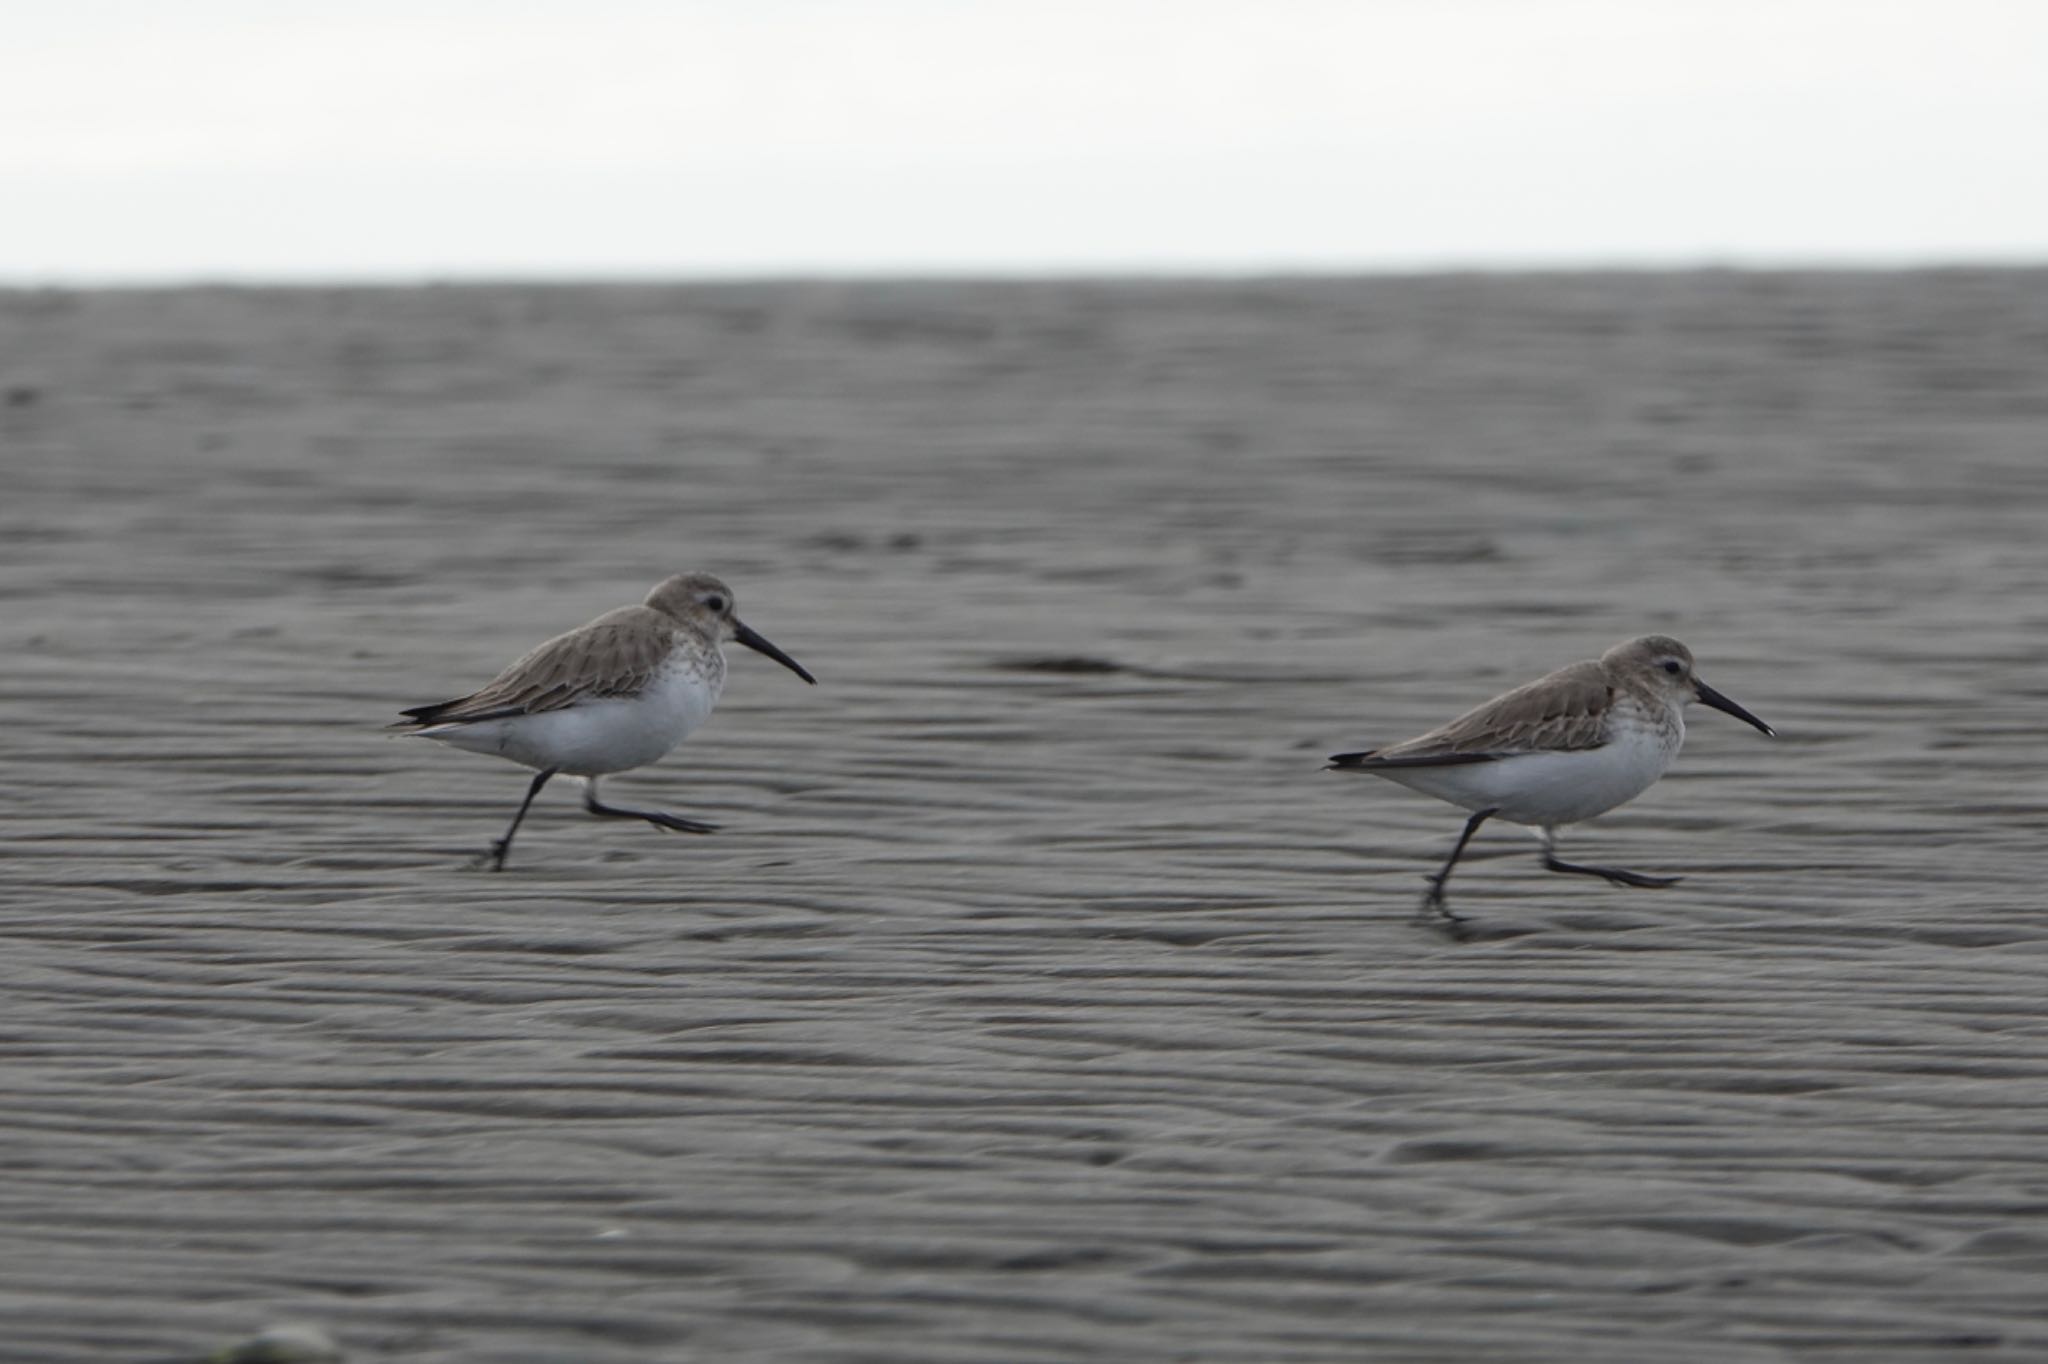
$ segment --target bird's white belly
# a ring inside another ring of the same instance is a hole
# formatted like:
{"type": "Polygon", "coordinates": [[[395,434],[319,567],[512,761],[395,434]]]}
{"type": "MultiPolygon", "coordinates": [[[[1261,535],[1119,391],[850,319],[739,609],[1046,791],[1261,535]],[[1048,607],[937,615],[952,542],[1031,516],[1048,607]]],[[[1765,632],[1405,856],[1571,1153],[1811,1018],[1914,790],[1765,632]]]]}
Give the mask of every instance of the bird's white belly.
{"type": "Polygon", "coordinates": [[[1375,774],[1475,812],[1491,808],[1506,821],[1545,828],[1578,822],[1613,809],[1645,791],[1661,777],[1682,746],[1683,730],[1646,726],[1623,727],[1610,742],[1597,749],[1516,755],[1490,762],[1430,768],[1384,769],[1375,774]]]}
{"type": "Polygon", "coordinates": [[[635,696],[584,700],[564,708],[508,718],[442,726],[422,731],[424,735],[466,750],[494,754],[535,769],[555,769],[571,775],[592,776],[623,771],[658,761],[710,716],[722,689],[722,679],[673,663],[654,677],[646,689],[635,696]]]}

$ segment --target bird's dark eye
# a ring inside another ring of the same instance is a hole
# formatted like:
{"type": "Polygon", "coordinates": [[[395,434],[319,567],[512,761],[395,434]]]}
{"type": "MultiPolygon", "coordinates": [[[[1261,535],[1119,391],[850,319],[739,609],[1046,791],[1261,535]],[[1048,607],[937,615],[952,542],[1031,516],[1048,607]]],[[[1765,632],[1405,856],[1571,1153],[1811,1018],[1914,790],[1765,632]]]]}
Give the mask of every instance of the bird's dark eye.
{"type": "Polygon", "coordinates": [[[721,612],[726,609],[726,601],[722,596],[714,594],[705,598],[703,604],[714,613],[721,612]]]}
{"type": "Polygon", "coordinates": [[[1667,659],[1660,665],[1663,671],[1674,676],[1682,675],[1683,667],[1678,661],[1667,659]]]}

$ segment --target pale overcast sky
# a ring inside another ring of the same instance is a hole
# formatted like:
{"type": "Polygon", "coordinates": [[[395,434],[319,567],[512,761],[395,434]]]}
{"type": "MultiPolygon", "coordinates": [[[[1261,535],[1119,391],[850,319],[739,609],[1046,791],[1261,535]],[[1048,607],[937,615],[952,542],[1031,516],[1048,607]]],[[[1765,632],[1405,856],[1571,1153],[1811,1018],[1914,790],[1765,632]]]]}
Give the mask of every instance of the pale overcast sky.
{"type": "Polygon", "coordinates": [[[450,1],[55,0],[11,8],[0,63],[0,280],[25,283],[145,279],[1395,269],[1465,266],[2048,260],[2048,3],[2043,0],[874,0],[450,1]]]}

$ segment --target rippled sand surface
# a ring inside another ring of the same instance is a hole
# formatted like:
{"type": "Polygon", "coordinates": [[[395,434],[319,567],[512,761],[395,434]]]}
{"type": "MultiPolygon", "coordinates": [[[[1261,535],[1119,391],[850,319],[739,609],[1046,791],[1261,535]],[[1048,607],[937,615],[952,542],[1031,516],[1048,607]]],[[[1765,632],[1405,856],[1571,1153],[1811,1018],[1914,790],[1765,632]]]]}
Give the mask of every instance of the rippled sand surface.
{"type": "Polygon", "coordinates": [[[360,1361],[1036,1363],[1040,1361],[1893,1361],[2048,1358],[2048,773],[2048,274],[1304,280],[1300,282],[25,294],[0,298],[0,1084],[0,1358],[49,1362],[185,1360],[279,1318],[322,1322],[360,1361]],[[1544,874],[1518,831],[1489,827],[1453,887],[1475,940],[1454,943],[1411,917],[1459,813],[1389,785],[1319,772],[1323,753],[1407,736],[1523,679],[1654,628],[1687,640],[1710,681],[1779,727],[1776,743],[1705,709],[1665,783],[1566,840],[1567,855],[1688,878],[1657,893],[1544,874]],[[504,876],[463,869],[517,805],[520,769],[380,732],[396,709],[468,690],[529,645],[696,566],[728,577],[750,622],[820,675],[817,689],[741,650],[719,715],[670,760],[609,784],[611,795],[722,822],[710,839],[585,817],[567,785],[542,797],[504,876]]]}

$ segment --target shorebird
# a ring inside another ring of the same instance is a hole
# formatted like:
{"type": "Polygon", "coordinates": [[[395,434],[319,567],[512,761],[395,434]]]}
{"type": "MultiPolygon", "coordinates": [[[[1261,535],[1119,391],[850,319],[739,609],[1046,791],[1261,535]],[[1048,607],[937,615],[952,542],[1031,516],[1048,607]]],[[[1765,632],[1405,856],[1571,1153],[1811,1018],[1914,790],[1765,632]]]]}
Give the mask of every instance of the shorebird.
{"type": "Polygon", "coordinates": [[[1423,735],[1378,750],[1334,755],[1327,770],[1371,773],[1473,812],[1448,858],[1430,879],[1422,910],[1445,913],[1444,892],[1451,871],[1478,828],[1492,816],[1536,828],[1542,841],[1544,866],[1551,871],[1599,876],[1617,885],[1667,887],[1683,878],[1562,862],[1556,855],[1556,829],[1611,810],[1645,791],[1662,776],[1683,746],[1685,706],[1695,700],[1738,718],[1770,737],[1774,729],[1696,676],[1693,654],[1678,640],[1654,634],[1618,644],[1596,660],[1582,661],[1516,688],[1423,735]]]}
{"type": "Polygon", "coordinates": [[[643,605],[618,608],[534,648],[479,690],[457,699],[408,709],[396,728],[473,752],[494,754],[538,771],[508,828],[477,861],[502,871],[513,838],[534,799],[553,776],[567,774],[583,778],[585,807],[593,815],[636,818],[678,832],[711,833],[716,825],[663,812],[607,805],[598,799],[598,777],[646,765],[663,757],[709,717],[722,691],[727,670],[721,642],[732,640],[771,657],[811,684],[816,680],[806,669],[736,617],[732,590],[712,575],[694,572],[670,577],[650,591],[643,605]]]}

